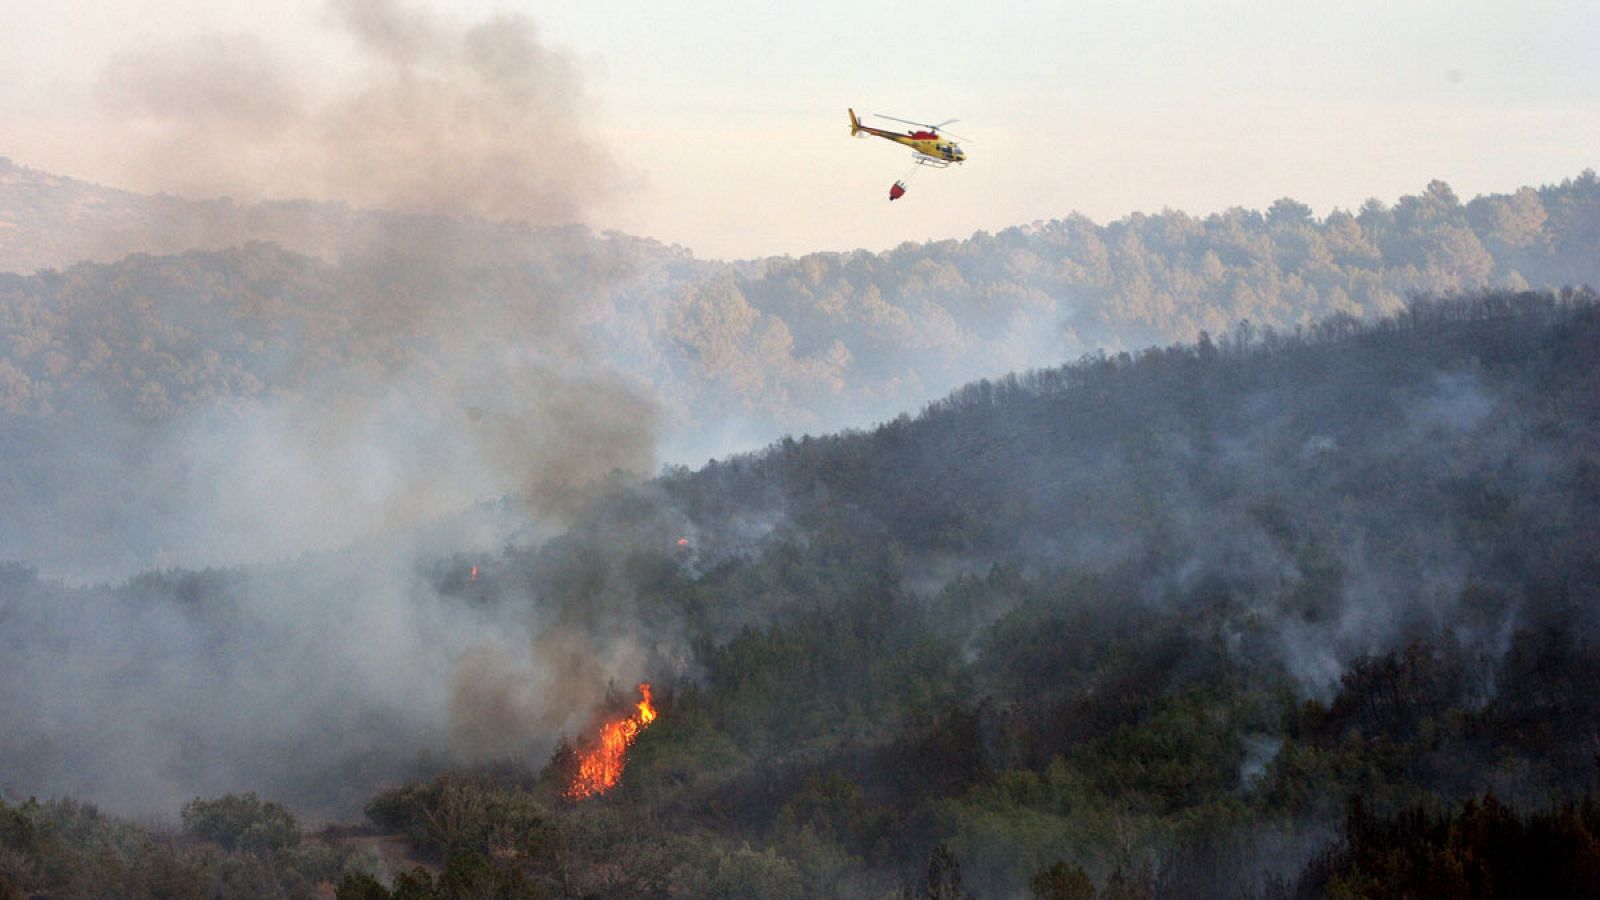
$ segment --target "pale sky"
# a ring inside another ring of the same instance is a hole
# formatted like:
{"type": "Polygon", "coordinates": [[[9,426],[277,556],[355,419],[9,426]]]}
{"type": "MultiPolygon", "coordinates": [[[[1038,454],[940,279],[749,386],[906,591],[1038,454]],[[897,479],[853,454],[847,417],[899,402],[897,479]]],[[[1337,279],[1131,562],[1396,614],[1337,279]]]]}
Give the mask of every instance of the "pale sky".
{"type": "MultiPolygon", "coordinates": [[[[509,0],[417,0],[409,5],[465,27],[511,13],[532,20],[541,43],[570,60],[582,85],[581,130],[617,162],[615,184],[584,211],[585,223],[681,244],[705,259],[855,249],[884,250],[905,241],[955,238],[1080,212],[1102,222],[1132,213],[1177,209],[1200,215],[1233,206],[1260,208],[1289,195],[1324,213],[1374,197],[1390,203],[1440,177],[1464,197],[1562,180],[1600,162],[1600,3],[1462,0],[1325,3],[1089,2],[1041,4],[818,0],[773,5],[719,0],[688,4],[611,0],[556,4],[509,0]],[[849,139],[845,108],[925,121],[955,119],[970,161],[945,171],[917,171],[905,199],[889,203],[888,186],[912,170],[909,151],[877,139],[849,139]]],[[[145,172],[132,184],[117,156],[134,136],[107,114],[104,73],[109,59],[166,42],[251,35],[292,68],[305,91],[332,90],[358,66],[349,41],[332,26],[326,0],[7,0],[0,40],[0,154],[36,169],[139,190],[162,190],[162,172],[145,172]]]]}

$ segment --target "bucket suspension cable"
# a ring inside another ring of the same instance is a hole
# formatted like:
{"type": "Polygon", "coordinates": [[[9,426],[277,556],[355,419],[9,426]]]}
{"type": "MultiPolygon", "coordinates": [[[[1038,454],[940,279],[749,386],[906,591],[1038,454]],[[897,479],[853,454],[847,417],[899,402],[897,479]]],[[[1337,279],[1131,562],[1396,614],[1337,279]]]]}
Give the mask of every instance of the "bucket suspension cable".
{"type": "Polygon", "coordinates": [[[892,201],[896,200],[903,196],[909,189],[909,182],[922,167],[914,165],[910,169],[894,182],[889,191],[889,199],[892,201]]]}

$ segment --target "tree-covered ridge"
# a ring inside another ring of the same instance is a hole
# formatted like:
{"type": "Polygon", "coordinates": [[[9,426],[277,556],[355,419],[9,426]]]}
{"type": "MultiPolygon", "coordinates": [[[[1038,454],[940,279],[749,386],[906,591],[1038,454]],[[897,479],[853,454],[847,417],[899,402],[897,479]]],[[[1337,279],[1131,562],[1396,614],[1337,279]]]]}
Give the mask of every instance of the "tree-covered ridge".
{"type": "MultiPolygon", "coordinates": [[[[238,227],[195,227],[189,243],[156,242],[160,252],[214,248],[169,259],[135,258],[103,268],[57,264],[61,271],[8,279],[0,296],[0,408],[13,413],[69,409],[73,381],[94,379],[94,390],[152,414],[267,389],[296,390],[298,368],[283,366],[273,339],[307,342],[300,352],[350,372],[391,370],[400,360],[438,367],[439,333],[450,321],[513,320],[508,339],[538,340],[527,313],[554,293],[582,295],[583,325],[608,348],[607,363],[653,381],[686,428],[716,424],[710,410],[734,409],[762,430],[832,429],[923,402],[974,378],[1043,365],[1101,348],[1115,351],[1221,333],[1243,320],[1284,331],[1342,314],[1364,318],[1396,312],[1410,294],[1578,285],[1600,281],[1600,179],[1590,170],[1564,183],[1462,201],[1441,181],[1388,207],[1377,200],[1319,219],[1304,205],[1285,197],[1264,212],[1236,208],[1201,218],[1170,211],[1098,225],[1080,216],[877,253],[825,253],[740,263],[694,263],[680,250],[622,236],[304,206],[295,210],[323,227],[251,228],[265,208],[238,207],[238,227]],[[363,259],[322,263],[263,249],[223,250],[259,239],[280,240],[292,250],[363,259]],[[323,240],[324,232],[362,236],[323,240]]],[[[133,205],[136,198],[10,166],[0,187],[0,206],[15,205],[0,241],[20,242],[58,227],[57,192],[94,194],[94,208],[133,205]]]]}
{"type": "Polygon", "coordinates": [[[815,878],[811,891],[866,895],[874,871],[914,872],[940,839],[964,861],[968,883],[1008,896],[1060,861],[1110,887],[1122,873],[1157,896],[1228,896],[1288,885],[1352,794],[1383,811],[1434,798],[1454,803],[1487,789],[1532,809],[1593,786],[1590,738],[1600,659],[1584,637],[1594,627],[1600,488],[1595,298],[1500,294],[1418,304],[1373,326],[1339,318],[1294,336],[1240,329],[1217,341],[1110,357],[966,388],[918,416],[862,433],[781,442],[766,453],[668,477],[658,488],[707,530],[731,514],[730,495],[785,511],[764,552],[723,561],[681,584],[652,580],[657,606],[677,607],[709,637],[695,651],[702,671],[666,705],[661,726],[642,736],[628,801],[723,836],[758,834],[815,878]],[[847,807],[820,819],[791,806],[826,782],[847,807]]]}
{"type": "Polygon", "coordinates": [[[777,344],[808,360],[849,360],[853,371],[895,373],[943,388],[950,373],[993,374],[1041,363],[1040,345],[1067,356],[1100,348],[1116,350],[1191,340],[1202,330],[1218,333],[1243,320],[1284,330],[1341,314],[1365,318],[1397,312],[1407,296],[1506,287],[1579,285],[1600,280],[1600,181],[1591,170],[1560,185],[1476,198],[1464,205],[1444,182],[1435,181],[1420,195],[1403,197],[1392,208],[1372,199],[1355,214],[1337,210],[1320,220],[1304,205],[1285,197],[1264,213],[1236,208],[1200,219],[1180,212],[1138,214],[1101,226],[1079,215],[955,241],[904,245],[887,253],[819,254],[767,261],[725,283],[711,282],[691,294],[698,325],[712,319],[722,327],[690,329],[682,338],[736,392],[760,394],[762,381],[781,382],[783,369],[760,365],[777,344]]]}
{"type": "MultiPolygon", "coordinates": [[[[8,350],[0,368],[4,413],[47,417],[102,411],[159,423],[210,404],[248,403],[273,394],[302,395],[349,384],[390,382],[449,367],[443,357],[492,332],[543,349],[543,339],[571,339],[583,328],[620,316],[608,291],[633,274],[638,244],[627,239],[545,234],[530,237],[492,265],[458,265],[435,257],[394,255],[329,263],[259,243],[219,252],[195,252],[169,257],[135,255],[113,265],[83,264],[29,278],[0,275],[0,309],[8,350]]],[[[582,347],[548,347],[558,358],[582,347]]]]}
{"type": "MultiPolygon", "coordinates": [[[[494,471],[457,502],[525,491],[545,475],[506,472],[512,444],[569,432],[577,445],[627,448],[604,464],[650,468],[652,455],[694,460],[795,432],[823,432],[888,418],[981,377],[1047,366],[1101,349],[1111,352],[1226,333],[1242,322],[1287,333],[1339,315],[1364,320],[1398,311],[1410,294],[1593,283],[1600,236],[1600,180],[1588,172],[1560,184],[1461,201],[1440,181],[1416,195],[1319,218],[1288,198],[1263,213],[1238,209],[1200,218],[1173,211],[1097,225],[1081,216],[878,253],[828,253],[736,263],[696,261],[684,250],[615,234],[298,206],[293,229],[250,230],[262,208],[217,206],[241,226],[194,228],[211,248],[172,256],[142,255],[0,278],[0,441],[18,474],[0,482],[0,500],[13,514],[0,523],[0,538],[13,558],[101,575],[155,562],[183,528],[217,534],[217,525],[186,523],[173,472],[218,466],[194,449],[250,441],[321,409],[384,433],[409,427],[383,418],[408,405],[420,425],[396,453],[466,459],[485,452],[494,471]],[[123,494],[128,484],[143,485],[100,527],[98,497],[123,494]],[[611,441],[610,406],[641,427],[624,441],[611,441]],[[243,238],[278,237],[314,256],[243,238]]],[[[38,210],[14,216],[0,238],[15,242],[51,228],[54,192],[91,188],[66,181],[51,187],[13,166],[0,193],[15,198],[25,183],[38,210]]],[[[337,425],[316,430],[344,441],[333,448],[274,447],[279,456],[358,457],[369,435],[337,425]]],[[[405,494],[443,496],[438,485],[406,483],[405,494]]],[[[94,194],[108,210],[123,201],[94,194]]],[[[165,198],[181,220],[184,202],[165,198]]],[[[216,551],[204,561],[239,559],[216,551]]]]}
{"type": "MultiPolygon", "coordinates": [[[[1093,354],[1067,366],[971,385],[921,412],[868,431],[802,438],[607,494],[556,539],[469,559],[440,559],[425,572],[440,601],[562,659],[635,659],[655,687],[660,718],[638,737],[617,792],[576,806],[560,799],[571,752],[509,753],[510,762],[412,780],[397,768],[365,806],[373,829],[407,838],[419,863],[342,881],[348,896],[461,896],[498,891],[530,896],[883,896],[903,889],[1015,896],[1380,896],[1510,872],[1539,852],[1550,884],[1592,892],[1593,723],[1600,714],[1600,650],[1591,639],[1600,597],[1600,307],[1592,293],[1492,293],[1420,302],[1376,323],[1339,317],[1293,334],[1250,327],[1138,354],[1093,354]]],[[[193,646],[228,685],[229,634],[258,625],[241,574],[149,576],[97,601],[144,616],[165,608],[203,623],[193,646]]],[[[8,646],[68,645],[41,609],[88,599],[24,573],[10,573],[29,603],[7,608],[8,646]]],[[[287,582],[333,625],[348,612],[348,580],[287,582]]],[[[372,769],[323,755],[333,779],[371,776],[372,769]]],[[[26,743],[11,741],[0,771],[29,771],[26,743]]],[[[335,709],[384,721],[354,688],[335,709]]],[[[278,653],[310,660],[291,632],[272,631],[278,653]]],[[[415,735],[388,726],[381,751],[415,735]]],[[[249,803],[208,801],[193,810],[231,810],[249,803]]]]}

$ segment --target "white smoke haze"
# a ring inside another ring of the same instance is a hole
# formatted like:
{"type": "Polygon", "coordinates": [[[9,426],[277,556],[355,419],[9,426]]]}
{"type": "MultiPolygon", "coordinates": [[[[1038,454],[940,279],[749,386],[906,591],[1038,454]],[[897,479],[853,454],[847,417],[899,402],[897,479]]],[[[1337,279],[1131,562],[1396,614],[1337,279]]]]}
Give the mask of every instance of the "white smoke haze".
{"type": "Polygon", "coordinates": [[[174,530],[163,563],[191,567],[267,562],[344,545],[381,534],[400,534],[459,513],[476,504],[513,496],[525,503],[524,520],[515,527],[548,533],[578,506],[591,484],[616,472],[649,473],[660,415],[645,385],[600,368],[559,368],[542,361],[479,360],[466,351],[449,357],[462,362],[459,370],[412,373],[389,383],[344,382],[258,404],[206,408],[184,418],[160,452],[182,462],[181,496],[174,498],[166,524],[174,530]]]}
{"type": "Polygon", "coordinates": [[[30,636],[7,666],[7,734],[31,737],[32,745],[6,747],[8,790],[88,797],[112,810],[169,817],[186,798],[251,787],[312,799],[306,784],[353,752],[355,761],[392,767],[421,748],[448,746],[439,724],[445,700],[439,674],[470,637],[472,624],[451,618],[436,600],[415,594],[383,560],[359,560],[335,582],[314,586],[318,576],[221,576],[196,599],[208,607],[197,610],[136,582],[115,596],[85,589],[78,604],[11,603],[9,623],[30,636]]]}
{"type": "Polygon", "coordinates": [[[445,767],[511,758],[536,768],[547,758],[558,736],[583,729],[609,683],[642,676],[645,656],[627,637],[568,629],[529,596],[495,596],[473,602],[423,576],[414,563],[443,551],[424,542],[394,540],[269,568],[141,577],[120,588],[67,591],[10,575],[0,602],[8,636],[0,693],[0,787],[9,795],[76,796],[121,813],[171,818],[189,798],[253,789],[292,803],[305,813],[351,818],[379,787],[445,767]]]}

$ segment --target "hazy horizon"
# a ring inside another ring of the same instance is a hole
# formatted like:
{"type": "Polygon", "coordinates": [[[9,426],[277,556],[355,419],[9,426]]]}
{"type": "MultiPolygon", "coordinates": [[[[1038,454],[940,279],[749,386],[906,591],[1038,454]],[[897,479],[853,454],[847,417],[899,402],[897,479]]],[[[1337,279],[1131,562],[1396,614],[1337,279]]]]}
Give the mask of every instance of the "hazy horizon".
{"type": "Polygon", "coordinates": [[[1319,896],[1325,891],[1462,895],[1471,884],[1600,895],[1594,765],[1600,706],[1600,386],[1600,0],[1357,2],[1328,6],[1094,0],[1049,8],[847,0],[768,6],[713,0],[689,10],[630,0],[561,5],[505,0],[18,0],[0,33],[0,821],[0,896],[453,897],[1319,896]],[[918,168],[907,147],[849,133],[845,111],[949,123],[966,165],[918,168]]]}
{"type": "Polygon", "coordinates": [[[399,200],[404,208],[479,212],[542,223],[580,222],[685,246],[701,258],[730,259],[861,248],[875,251],[1081,213],[1097,221],[1176,208],[1198,216],[1232,207],[1262,208],[1287,195],[1323,214],[1376,198],[1386,203],[1441,178],[1464,197],[1554,181],[1594,166],[1600,139],[1600,67],[1583,38],[1600,31],[1600,5],[1575,1],[1515,9],[1492,3],[1352,4],[1338,11],[1165,3],[1131,9],[1103,2],[1041,13],[935,5],[906,17],[878,3],[749,10],[728,3],[687,18],[629,0],[558,9],[482,1],[465,4],[303,0],[275,6],[81,2],[27,5],[0,43],[0,154],[29,167],[132,190],[257,199],[399,200]],[[971,161],[947,172],[918,172],[905,199],[890,205],[887,186],[912,170],[907,151],[878,140],[848,140],[844,108],[936,121],[958,117],[971,161]],[[463,142],[443,149],[408,140],[415,130],[470,107],[463,142]],[[482,194],[458,189],[485,168],[514,180],[482,194]],[[374,183],[365,168],[401,163],[411,181],[374,183]],[[423,102],[401,115],[388,105],[404,90],[423,102]]]}

